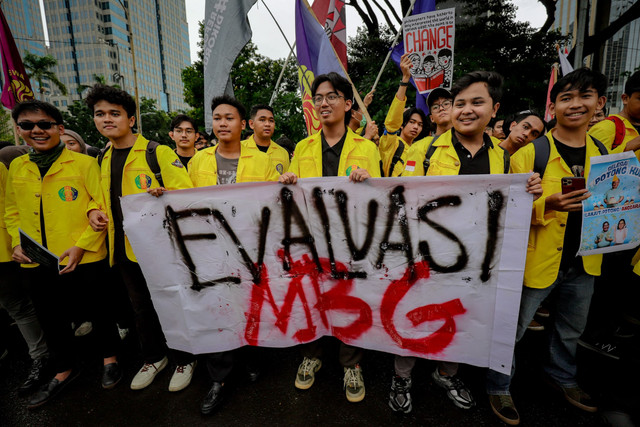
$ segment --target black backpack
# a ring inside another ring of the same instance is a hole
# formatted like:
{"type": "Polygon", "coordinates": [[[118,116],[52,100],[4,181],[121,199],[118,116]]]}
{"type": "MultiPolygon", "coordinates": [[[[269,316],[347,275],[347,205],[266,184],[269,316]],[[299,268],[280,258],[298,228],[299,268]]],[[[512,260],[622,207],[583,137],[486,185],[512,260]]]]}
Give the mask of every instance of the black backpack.
{"type": "MultiPolygon", "coordinates": [[[[160,144],[155,141],[149,141],[147,147],[145,151],[145,158],[147,163],[155,177],[161,187],[164,187],[161,172],[160,166],[158,162],[156,150],[160,144]]],[[[97,159],[100,166],[101,166],[104,156],[107,150],[103,150],[100,154],[97,159]]]]}
{"type": "MultiPolygon", "coordinates": [[[[531,142],[534,146],[535,152],[533,172],[539,173],[541,178],[543,177],[549,160],[550,152],[550,142],[546,135],[544,135],[531,142]]],[[[607,155],[608,151],[602,142],[592,137],[595,144],[602,155],[607,155]]]]}
{"type": "MultiPolygon", "coordinates": [[[[437,139],[438,139],[440,135],[436,135],[430,143],[426,153],[425,158],[423,162],[424,171],[424,175],[426,176],[430,165],[430,160],[437,148],[434,144],[437,139]]],[[[503,155],[504,163],[504,174],[508,174],[510,170],[510,157],[508,152],[504,149],[504,157],[503,155]]]]}

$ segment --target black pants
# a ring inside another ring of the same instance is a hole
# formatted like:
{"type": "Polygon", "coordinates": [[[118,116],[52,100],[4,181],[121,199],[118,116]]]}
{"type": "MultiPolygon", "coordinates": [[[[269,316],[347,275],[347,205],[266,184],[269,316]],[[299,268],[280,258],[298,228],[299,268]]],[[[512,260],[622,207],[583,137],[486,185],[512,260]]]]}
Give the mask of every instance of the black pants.
{"type": "MultiPolygon", "coordinates": [[[[361,361],[364,352],[361,348],[353,346],[340,342],[339,353],[339,362],[343,367],[352,368],[361,361]]],[[[300,349],[303,356],[304,357],[321,359],[323,353],[325,337],[319,339],[305,344],[300,344],[300,349]]]]}
{"type": "Polygon", "coordinates": [[[117,328],[110,309],[110,299],[106,297],[109,293],[105,279],[108,266],[106,261],[77,265],[75,271],[60,276],[57,271],[40,266],[33,268],[21,268],[23,280],[28,289],[47,341],[54,369],[58,373],[72,369],[75,363],[75,344],[73,331],[70,324],[73,311],[74,299],[71,295],[76,287],[82,286],[88,291],[85,297],[84,304],[92,309],[94,322],[94,331],[101,346],[103,358],[115,356],[119,339],[117,328]]]}

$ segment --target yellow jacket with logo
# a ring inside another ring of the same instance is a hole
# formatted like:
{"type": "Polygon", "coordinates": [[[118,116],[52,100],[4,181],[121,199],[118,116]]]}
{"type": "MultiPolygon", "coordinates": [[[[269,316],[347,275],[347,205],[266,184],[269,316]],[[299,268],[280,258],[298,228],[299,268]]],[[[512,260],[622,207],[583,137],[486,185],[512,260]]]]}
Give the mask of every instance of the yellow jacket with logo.
{"type": "Polygon", "coordinates": [[[5,212],[5,193],[8,171],[4,163],[0,162],[0,263],[5,262],[10,262],[12,259],[12,253],[11,238],[7,231],[4,218],[5,212]]]}
{"type": "MultiPolygon", "coordinates": [[[[347,127],[347,134],[341,154],[338,169],[338,176],[347,176],[355,167],[366,169],[372,177],[381,177],[381,161],[377,146],[372,142],[355,134],[355,133],[347,127]]],[[[322,149],[321,132],[318,132],[313,135],[297,143],[294,155],[288,171],[296,174],[299,178],[322,177],[322,149]]]]}
{"type": "Polygon", "coordinates": [[[396,134],[402,126],[403,114],[406,102],[406,99],[401,101],[395,95],[385,120],[385,134],[380,137],[379,144],[379,148],[380,156],[382,161],[384,176],[396,177],[401,175],[404,169],[404,165],[409,155],[410,146],[396,134]],[[402,161],[398,161],[395,165],[393,171],[389,171],[395,152],[401,144],[405,146],[400,157],[402,161]]]}
{"type": "MultiPolygon", "coordinates": [[[[561,260],[568,213],[556,211],[545,211],[545,201],[548,196],[561,192],[561,178],[574,175],[557,150],[550,130],[546,135],[550,142],[550,149],[549,160],[542,179],[543,195],[533,203],[533,209],[524,276],[524,285],[533,288],[545,288],[551,285],[557,278],[561,260]]],[[[528,173],[533,170],[535,157],[535,148],[533,144],[529,144],[516,152],[511,159],[511,168],[513,173],[528,173]]],[[[585,272],[591,275],[600,276],[602,255],[582,256],[585,272]]],[[[587,178],[590,170],[590,158],[601,155],[600,151],[591,138],[587,136],[585,167],[585,178],[587,178]]]]}
{"type": "MultiPolygon", "coordinates": [[[[616,127],[614,122],[606,119],[596,124],[587,133],[602,142],[611,154],[623,152],[628,142],[640,135],[636,129],[631,123],[630,121],[619,115],[613,114],[608,117],[614,116],[622,120],[626,130],[624,138],[621,144],[614,149],[612,147],[616,133],[616,127]]],[[[640,159],[640,149],[635,154],[638,159],[640,159]]]]}
{"type": "MultiPolygon", "coordinates": [[[[273,166],[268,156],[260,151],[257,147],[251,147],[241,143],[241,151],[236,174],[236,183],[246,182],[277,181],[280,174],[276,170],[273,166]]],[[[189,174],[195,187],[200,187],[217,185],[217,163],[215,153],[219,145],[199,151],[189,162],[189,174]]]]}
{"type": "MultiPolygon", "coordinates": [[[[452,141],[452,135],[453,129],[451,129],[440,135],[434,143],[436,149],[430,159],[430,166],[426,176],[451,175],[458,175],[460,168],[460,161],[452,141]]],[[[419,141],[414,144],[405,163],[405,169],[402,176],[424,176],[424,168],[423,164],[429,144],[431,143],[432,137],[428,137],[419,141]]],[[[491,174],[500,174],[504,173],[505,165],[505,150],[499,147],[499,140],[491,136],[491,141],[493,145],[489,147],[488,151],[491,174]]]]}
{"type": "MultiPolygon", "coordinates": [[[[12,248],[20,244],[19,229],[42,244],[40,213],[41,200],[48,249],[58,256],[71,247],[78,246],[86,251],[81,264],[99,261],[106,258],[105,232],[94,232],[89,224],[87,213],[93,209],[104,209],[104,201],[100,186],[100,169],[95,159],[86,155],[64,149],[42,179],[37,164],[31,161],[28,154],[15,158],[9,169],[6,191],[5,222],[10,235],[12,248]]],[[[24,264],[26,268],[35,264],[24,264]]]]}
{"type": "MultiPolygon", "coordinates": [[[[149,141],[141,135],[137,135],[137,138],[127,157],[123,170],[122,179],[122,196],[147,192],[147,188],[157,188],[159,184],[146,161],[146,149],[149,141]]],[[[156,154],[161,173],[164,186],[167,190],[189,189],[193,187],[186,169],[182,164],[176,154],[169,146],[159,145],[156,150],[156,154]]],[[[110,147],[104,155],[101,166],[101,184],[109,219],[108,227],[110,262],[113,266],[114,256],[114,229],[110,195],[111,181],[111,159],[114,148],[110,147]]],[[[129,260],[136,262],[136,258],[125,234],[125,244],[126,254],[129,260]]]]}
{"type": "MultiPolygon", "coordinates": [[[[280,175],[288,170],[290,163],[290,159],[289,152],[284,148],[273,141],[272,140],[265,154],[269,157],[269,158],[273,166],[276,170],[279,176],[280,175]]],[[[242,144],[246,145],[247,147],[259,149],[258,148],[253,135],[252,135],[247,139],[242,141],[242,144]]]]}

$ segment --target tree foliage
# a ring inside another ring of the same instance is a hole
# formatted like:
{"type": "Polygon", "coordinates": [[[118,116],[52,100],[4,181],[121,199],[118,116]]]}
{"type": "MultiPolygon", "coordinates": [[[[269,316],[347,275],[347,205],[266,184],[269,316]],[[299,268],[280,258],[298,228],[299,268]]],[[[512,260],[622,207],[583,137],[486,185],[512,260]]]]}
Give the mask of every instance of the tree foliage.
{"type": "Polygon", "coordinates": [[[45,91],[45,81],[48,81],[58,88],[62,95],[67,95],[67,88],[58,78],[56,74],[52,70],[57,64],[56,58],[50,55],[39,56],[26,51],[23,60],[24,66],[29,78],[37,82],[38,86],[38,91],[42,98],[42,95],[45,91]]]}

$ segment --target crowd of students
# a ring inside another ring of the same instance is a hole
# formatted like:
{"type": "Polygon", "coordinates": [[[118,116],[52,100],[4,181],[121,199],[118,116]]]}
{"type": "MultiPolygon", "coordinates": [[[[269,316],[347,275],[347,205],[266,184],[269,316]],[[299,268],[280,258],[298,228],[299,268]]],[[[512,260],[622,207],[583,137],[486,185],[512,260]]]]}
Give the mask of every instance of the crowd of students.
{"type": "MultiPolygon", "coordinates": [[[[180,114],[172,121],[170,136],[176,144],[175,150],[134,133],[136,103],[130,95],[117,88],[96,84],[85,98],[99,133],[109,140],[108,149],[92,153],[80,135],[65,128],[61,113],[52,105],[37,100],[20,103],[11,112],[25,146],[2,148],[0,159],[0,303],[15,320],[29,348],[33,366],[20,391],[31,394],[27,407],[39,407],[57,395],[79,374],[74,361],[72,322],[89,320],[103,352],[102,388],[115,388],[123,376],[117,357],[119,330],[116,308],[124,303],[115,288],[122,285],[133,313],[143,364],[129,384],[135,391],[149,386],[157,374],[171,364],[174,368],[168,391],[180,391],[190,384],[198,359],[205,363],[212,385],[200,404],[203,415],[214,412],[226,398],[228,377],[235,365],[242,363],[253,380],[260,374],[255,364],[257,347],[197,356],[168,347],[144,277],[123,227],[120,197],[145,192],[159,198],[166,191],[245,182],[275,181],[294,186],[298,179],[340,175],[356,183],[379,177],[522,173],[532,172],[537,154],[533,141],[541,137],[548,146],[545,170],[531,174],[526,187],[534,198],[516,342],[522,337],[543,304],[551,311],[549,349],[544,371],[569,402],[586,411],[597,411],[597,403],[578,386],[575,357],[579,341],[587,347],[601,352],[603,339],[638,317],[633,303],[620,312],[603,314],[612,327],[589,338],[585,333],[595,279],[601,273],[602,255],[576,257],[580,237],[582,201],[591,197],[585,189],[562,194],[559,180],[580,170],[587,177],[591,157],[602,155],[602,144],[611,153],[640,149],[640,71],[628,78],[622,98],[624,108],[619,114],[604,118],[606,76],[583,67],[561,78],[551,90],[551,111],[556,119],[548,125],[539,114],[529,109],[498,121],[503,79],[497,72],[473,71],[455,81],[451,91],[436,88],[428,97],[429,116],[417,108],[406,108],[411,62],[405,54],[401,62],[402,77],[381,130],[375,123],[362,123],[362,113],[355,108],[351,84],[335,72],[315,77],[311,97],[323,130],[298,142],[293,154],[272,140],[276,126],[272,107],[260,104],[251,108],[248,123],[254,134],[244,140],[246,108],[231,96],[215,97],[210,105],[216,144],[210,148],[192,118],[180,114]],[[60,257],[61,271],[35,264],[22,249],[19,229],[60,257]]],[[[517,425],[520,419],[509,390],[516,367],[514,359],[510,376],[487,370],[486,389],[493,412],[506,424],[517,425]]],[[[396,356],[387,405],[394,411],[411,412],[412,371],[417,358],[396,356]]],[[[338,357],[344,369],[344,392],[349,402],[360,402],[366,395],[361,363],[364,350],[342,342],[338,357]]],[[[458,408],[470,409],[477,403],[458,372],[458,364],[441,360],[431,376],[458,408]]],[[[323,339],[300,345],[302,359],[295,376],[295,388],[310,389],[322,364],[323,339]]],[[[618,291],[632,294],[626,283],[635,282],[631,254],[610,257],[626,273],[614,279],[625,283],[618,291]]]]}

